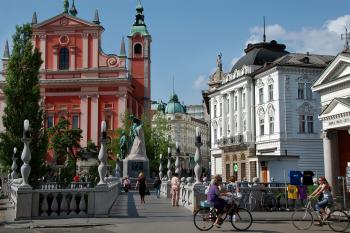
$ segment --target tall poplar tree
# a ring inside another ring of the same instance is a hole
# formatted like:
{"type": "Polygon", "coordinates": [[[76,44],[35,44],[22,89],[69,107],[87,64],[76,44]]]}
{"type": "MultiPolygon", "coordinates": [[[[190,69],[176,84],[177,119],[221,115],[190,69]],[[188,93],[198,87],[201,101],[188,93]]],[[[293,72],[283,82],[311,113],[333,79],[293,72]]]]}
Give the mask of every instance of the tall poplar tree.
{"type": "MultiPolygon", "coordinates": [[[[21,141],[23,134],[23,123],[25,119],[29,120],[30,124],[32,141],[30,145],[31,155],[31,159],[30,163],[31,167],[30,181],[36,180],[44,174],[44,161],[47,150],[48,139],[44,127],[44,119],[42,106],[40,105],[41,101],[39,83],[39,70],[42,63],[40,52],[35,48],[33,51],[32,38],[32,29],[30,24],[25,24],[16,28],[16,32],[13,36],[13,46],[12,55],[10,56],[6,71],[6,78],[4,90],[5,100],[6,105],[4,110],[3,123],[6,130],[0,134],[0,162],[3,167],[10,168],[12,161],[13,148],[17,147],[18,151],[17,157],[19,158],[23,148],[23,144],[21,141]]],[[[19,168],[22,164],[22,161],[18,159],[17,164],[19,168]]]]}

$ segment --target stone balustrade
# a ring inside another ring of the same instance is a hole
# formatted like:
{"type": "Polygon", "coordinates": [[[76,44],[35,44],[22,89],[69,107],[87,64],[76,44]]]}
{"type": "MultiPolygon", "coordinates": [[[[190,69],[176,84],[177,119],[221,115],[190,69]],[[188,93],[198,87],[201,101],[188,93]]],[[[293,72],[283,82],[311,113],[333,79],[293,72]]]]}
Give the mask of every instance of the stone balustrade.
{"type": "Polygon", "coordinates": [[[26,219],[58,218],[85,217],[108,217],[110,209],[120,194],[121,190],[121,184],[119,179],[109,179],[106,186],[101,187],[89,188],[90,184],[87,182],[72,183],[65,186],[59,183],[54,183],[54,182],[41,185],[41,189],[23,189],[20,184],[15,183],[11,181],[9,191],[11,202],[13,202],[15,209],[15,220],[26,219]]]}

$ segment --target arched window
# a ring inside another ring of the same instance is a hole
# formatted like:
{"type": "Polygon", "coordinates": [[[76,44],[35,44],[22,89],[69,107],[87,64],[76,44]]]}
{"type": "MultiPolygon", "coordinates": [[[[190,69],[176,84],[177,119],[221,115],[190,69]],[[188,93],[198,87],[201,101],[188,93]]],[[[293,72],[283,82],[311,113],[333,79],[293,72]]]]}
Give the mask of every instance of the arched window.
{"type": "Polygon", "coordinates": [[[62,48],[60,49],[59,58],[59,69],[62,70],[69,69],[69,52],[68,48],[62,48]]]}
{"type": "Polygon", "coordinates": [[[140,56],[142,55],[142,45],[138,43],[134,45],[134,54],[140,56]]]}

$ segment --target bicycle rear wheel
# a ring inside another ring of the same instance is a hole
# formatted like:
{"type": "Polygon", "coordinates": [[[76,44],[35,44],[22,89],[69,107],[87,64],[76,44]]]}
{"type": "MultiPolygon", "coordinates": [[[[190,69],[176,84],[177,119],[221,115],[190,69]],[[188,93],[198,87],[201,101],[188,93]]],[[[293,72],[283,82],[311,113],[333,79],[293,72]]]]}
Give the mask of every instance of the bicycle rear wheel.
{"type": "Polygon", "coordinates": [[[312,226],[313,222],[313,216],[310,210],[306,209],[299,209],[301,210],[296,210],[292,215],[292,222],[294,226],[295,227],[300,230],[306,230],[310,228],[312,226]]]}
{"type": "Polygon", "coordinates": [[[348,215],[344,212],[339,210],[335,210],[330,213],[327,219],[328,224],[330,228],[334,231],[339,232],[344,232],[349,226],[349,219],[348,215]]]}
{"type": "Polygon", "coordinates": [[[201,209],[197,210],[194,214],[194,219],[193,217],[194,224],[196,227],[198,229],[202,231],[206,231],[210,230],[213,226],[213,222],[214,223],[216,219],[216,215],[208,208],[204,209],[201,209]]]}
{"type": "Polygon", "coordinates": [[[242,231],[249,229],[252,224],[252,216],[248,209],[241,208],[237,208],[232,214],[230,217],[232,226],[237,230],[242,231]]]}

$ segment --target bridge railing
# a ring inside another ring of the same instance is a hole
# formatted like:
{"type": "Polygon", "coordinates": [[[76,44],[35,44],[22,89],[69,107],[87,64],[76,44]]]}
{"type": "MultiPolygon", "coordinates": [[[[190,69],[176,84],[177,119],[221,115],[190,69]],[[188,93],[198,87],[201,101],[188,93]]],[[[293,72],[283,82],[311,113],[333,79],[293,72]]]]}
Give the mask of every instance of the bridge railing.
{"type": "Polygon", "coordinates": [[[82,185],[75,185],[63,186],[50,184],[49,186],[44,185],[42,189],[23,189],[20,184],[14,183],[9,183],[9,196],[15,208],[15,220],[26,219],[51,218],[82,217],[107,217],[110,209],[114,202],[120,194],[121,190],[121,184],[119,180],[115,180],[113,181],[107,182],[107,185],[101,186],[97,186],[94,188],[88,188],[82,185]]]}

